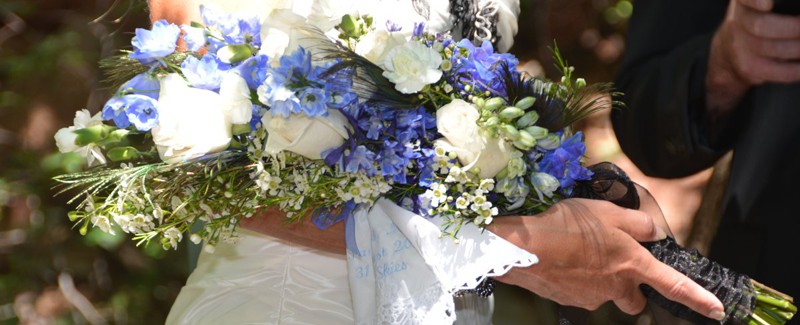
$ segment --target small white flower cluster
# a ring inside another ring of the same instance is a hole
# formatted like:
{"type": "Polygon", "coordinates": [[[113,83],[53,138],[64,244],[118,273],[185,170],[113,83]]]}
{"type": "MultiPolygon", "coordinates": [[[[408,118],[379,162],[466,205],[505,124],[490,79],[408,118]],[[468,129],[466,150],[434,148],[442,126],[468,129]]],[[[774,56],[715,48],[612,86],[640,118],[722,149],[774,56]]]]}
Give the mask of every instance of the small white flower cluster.
{"type": "Polygon", "coordinates": [[[177,228],[171,227],[163,232],[163,236],[162,245],[166,248],[170,248],[177,249],[178,243],[182,240],[183,236],[182,232],[177,228]]]}
{"type": "Polygon", "coordinates": [[[94,226],[100,228],[102,231],[115,236],[115,232],[111,223],[111,222],[107,216],[103,215],[98,215],[96,214],[92,216],[91,221],[94,226]]]}
{"type": "Polygon", "coordinates": [[[493,206],[492,202],[488,201],[485,194],[492,190],[494,186],[494,180],[490,179],[485,179],[481,181],[480,187],[474,191],[475,195],[468,195],[467,202],[471,202],[470,209],[478,215],[472,221],[477,225],[488,225],[493,221],[493,217],[499,214],[498,208],[493,206]]]}
{"type": "Polygon", "coordinates": [[[435,155],[436,168],[439,172],[441,181],[432,183],[429,188],[422,196],[422,200],[429,208],[428,215],[440,214],[451,215],[457,219],[464,218],[471,219],[476,225],[483,226],[490,224],[499,212],[492,202],[488,200],[486,195],[494,189],[495,182],[493,178],[480,179],[473,173],[465,170],[460,166],[454,153],[445,151],[441,146],[436,146],[435,155]],[[446,174],[441,172],[447,170],[446,174]]]}
{"type": "Polygon", "coordinates": [[[135,214],[117,214],[113,215],[114,222],[126,233],[135,234],[139,234],[151,231],[155,228],[155,225],[153,216],[141,213],[135,214]]]}
{"type": "Polygon", "coordinates": [[[356,174],[350,174],[350,180],[346,179],[340,182],[336,190],[337,195],[344,201],[352,200],[357,204],[367,203],[370,204],[383,194],[388,192],[391,188],[388,182],[382,177],[378,176],[374,177],[370,177],[363,173],[358,173],[356,174]]]}
{"type": "Polygon", "coordinates": [[[250,174],[251,179],[253,179],[261,191],[268,194],[273,196],[277,195],[282,180],[277,172],[273,174],[266,170],[262,161],[258,161],[256,165],[256,171],[250,174]]]}
{"type": "MultiPolygon", "coordinates": [[[[149,193],[142,193],[141,184],[136,182],[136,174],[132,173],[121,179],[116,189],[116,195],[114,200],[110,202],[95,202],[93,198],[86,201],[85,208],[86,212],[94,226],[99,228],[105,232],[114,235],[115,223],[124,233],[135,234],[140,234],[154,230],[156,227],[156,220],[160,223],[163,218],[163,212],[158,208],[151,209],[150,213],[143,213],[147,210],[149,197],[149,193]]],[[[121,168],[126,169],[131,167],[123,164],[121,168]]]]}
{"type": "Polygon", "coordinates": [[[435,154],[434,158],[435,168],[436,171],[441,174],[445,174],[449,173],[449,169],[454,166],[454,162],[456,158],[455,154],[448,154],[443,146],[436,145],[434,150],[435,154]]]}

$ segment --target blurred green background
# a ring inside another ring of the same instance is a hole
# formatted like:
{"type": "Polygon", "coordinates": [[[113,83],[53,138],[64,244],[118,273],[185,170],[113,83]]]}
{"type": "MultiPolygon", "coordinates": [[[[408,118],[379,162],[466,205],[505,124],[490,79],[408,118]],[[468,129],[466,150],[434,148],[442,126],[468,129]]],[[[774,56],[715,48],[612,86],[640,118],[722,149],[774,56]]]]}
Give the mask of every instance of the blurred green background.
{"type": "MultiPolygon", "coordinates": [[[[130,47],[130,39],[135,28],[149,26],[146,1],[140,0],[83,0],[0,0],[0,324],[162,324],[171,305],[190,270],[187,249],[165,252],[157,245],[139,247],[123,236],[111,237],[95,230],[82,237],[67,219],[69,195],[55,196],[53,176],[80,168],[83,163],[79,157],[57,153],[52,135],[60,128],[70,126],[76,110],[84,108],[97,113],[110,95],[96,64],[98,60],[130,47]]],[[[551,76],[555,73],[547,49],[555,39],[566,57],[589,82],[610,81],[620,60],[623,48],[625,24],[633,8],[628,0],[523,0],[520,30],[511,52],[520,57],[523,69],[535,74],[551,76]]],[[[542,301],[544,309],[552,306],[542,301]]],[[[496,322],[506,324],[509,319],[496,322]]]]}

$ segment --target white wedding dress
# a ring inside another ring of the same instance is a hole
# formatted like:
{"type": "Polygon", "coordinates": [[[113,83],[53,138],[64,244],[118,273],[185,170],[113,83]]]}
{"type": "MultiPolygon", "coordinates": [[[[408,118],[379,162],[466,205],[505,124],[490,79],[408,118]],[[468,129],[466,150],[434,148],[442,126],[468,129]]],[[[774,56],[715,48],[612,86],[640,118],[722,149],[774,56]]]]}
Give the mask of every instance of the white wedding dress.
{"type": "MultiPolygon", "coordinates": [[[[349,266],[347,256],[327,253],[239,228],[238,243],[218,243],[214,253],[201,252],[197,264],[171,309],[166,324],[311,324],[400,323],[417,324],[424,318],[402,317],[363,316],[364,311],[386,305],[380,296],[386,296],[386,282],[375,284],[374,278],[363,287],[352,288],[350,284],[357,283],[351,271],[356,263],[366,263],[374,270],[373,260],[350,256],[349,266]]],[[[382,21],[390,20],[409,31],[415,22],[425,21],[430,30],[443,31],[453,29],[454,22],[461,21],[461,25],[476,25],[468,13],[451,14],[450,6],[495,6],[494,31],[502,36],[496,46],[504,51],[509,49],[516,33],[519,10],[518,0],[358,0],[305,0],[301,1],[275,1],[274,8],[290,8],[313,24],[324,25],[349,12],[369,13],[380,28],[382,21]]],[[[398,227],[416,250],[414,256],[400,258],[414,258],[419,268],[426,269],[426,277],[459,282],[455,286],[468,282],[475,284],[476,278],[465,280],[454,275],[461,269],[475,269],[481,277],[502,274],[513,266],[528,266],[536,262],[534,255],[518,250],[505,255],[494,251],[482,251],[503,240],[474,231],[474,245],[464,244],[453,246],[452,241],[440,240],[433,234],[439,227],[417,216],[394,209],[388,201],[381,203],[391,212],[372,219],[372,214],[361,213],[361,231],[375,232],[398,227]],[[452,262],[451,256],[465,256],[466,262],[452,262]],[[430,248],[440,242],[450,246],[446,248],[430,248]]],[[[466,298],[456,298],[456,324],[491,324],[492,298],[466,298]]],[[[418,307],[429,302],[434,306],[442,295],[421,298],[411,286],[397,289],[418,307]]],[[[381,245],[368,238],[359,243],[359,248],[381,245]]],[[[404,316],[403,303],[391,306],[399,311],[397,316],[404,316]]],[[[454,285],[448,284],[438,291],[452,291],[454,285]]],[[[420,278],[419,274],[413,272],[405,278],[420,278]]],[[[421,282],[415,285],[423,289],[430,287],[421,282]]],[[[514,250],[505,241],[505,249],[514,250]]]]}
{"type": "Polygon", "coordinates": [[[354,319],[348,279],[346,257],[309,248],[263,235],[240,228],[238,244],[220,243],[214,253],[201,252],[197,265],[174,304],[166,324],[354,324],[354,319]]]}

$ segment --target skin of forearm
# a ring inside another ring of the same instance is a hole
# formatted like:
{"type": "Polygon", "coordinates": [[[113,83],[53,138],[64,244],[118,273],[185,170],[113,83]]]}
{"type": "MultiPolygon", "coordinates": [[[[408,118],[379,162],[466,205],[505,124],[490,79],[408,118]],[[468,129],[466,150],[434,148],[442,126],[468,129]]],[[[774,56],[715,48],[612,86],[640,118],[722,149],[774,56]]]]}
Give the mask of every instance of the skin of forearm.
{"type": "Polygon", "coordinates": [[[333,253],[344,254],[346,249],[344,238],[345,238],[344,222],[339,222],[324,230],[319,228],[305,218],[300,221],[288,223],[284,213],[275,208],[269,208],[249,218],[242,219],[239,224],[247,229],[280,239],[304,246],[333,253]]]}

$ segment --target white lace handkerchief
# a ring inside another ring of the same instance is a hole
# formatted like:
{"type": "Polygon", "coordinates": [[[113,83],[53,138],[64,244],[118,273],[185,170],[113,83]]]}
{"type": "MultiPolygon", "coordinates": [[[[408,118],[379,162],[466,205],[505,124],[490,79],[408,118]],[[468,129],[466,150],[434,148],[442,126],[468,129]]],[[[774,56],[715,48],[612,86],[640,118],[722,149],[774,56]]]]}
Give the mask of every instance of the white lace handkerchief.
{"type": "Polygon", "coordinates": [[[355,316],[357,324],[452,324],[456,318],[452,294],[458,290],[475,288],[485,277],[501,275],[513,267],[526,267],[538,263],[537,257],[488,231],[483,231],[471,223],[460,229],[458,243],[448,238],[440,238],[442,221],[440,217],[428,218],[417,215],[385,199],[381,199],[371,207],[359,207],[352,218],[358,252],[348,251],[348,268],[355,316]]]}

